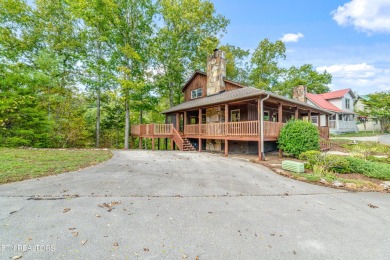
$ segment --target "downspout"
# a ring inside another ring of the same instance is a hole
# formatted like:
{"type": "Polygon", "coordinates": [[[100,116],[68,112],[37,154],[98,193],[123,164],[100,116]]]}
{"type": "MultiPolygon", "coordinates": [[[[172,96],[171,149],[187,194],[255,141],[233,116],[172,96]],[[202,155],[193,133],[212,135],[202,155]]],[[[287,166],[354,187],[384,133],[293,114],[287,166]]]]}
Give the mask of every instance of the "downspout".
{"type": "Polygon", "coordinates": [[[260,100],[260,112],[259,110],[260,116],[260,121],[261,129],[260,133],[261,149],[261,157],[263,161],[265,160],[264,145],[264,115],[263,102],[268,99],[270,98],[269,93],[266,97],[260,100]]]}

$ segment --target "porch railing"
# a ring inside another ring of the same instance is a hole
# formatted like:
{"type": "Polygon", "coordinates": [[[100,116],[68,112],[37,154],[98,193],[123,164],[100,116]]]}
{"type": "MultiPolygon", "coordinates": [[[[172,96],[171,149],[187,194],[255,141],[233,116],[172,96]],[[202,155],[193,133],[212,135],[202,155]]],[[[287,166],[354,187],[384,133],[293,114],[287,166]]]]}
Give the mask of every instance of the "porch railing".
{"type": "MultiPolygon", "coordinates": [[[[253,137],[260,135],[260,125],[259,121],[245,121],[241,122],[215,123],[185,125],[184,130],[184,135],[206,136],[230,136],[253,137]]],[[[173,124],[145,124],[141,125],[135,125],[131,126],[131,134],[135,136],[145,135],[149,136],[154,135],[161,135],[170,136],[174,135],[175,128],[174,128],[173,124]]],[[[273,138],[278,138],[280,131],[284,124],[277,122],[264,121],[264,137],[273,138]]],[[[318,127],[321,138],[329,139],[329,127],[318,127]]]]}
{"type": "Polygon", "coordinates": [[[245,121],[241,122],[229,122],[227,123],[228,135],[235,136],[258,136],[259,134],[259,130],[260,126],[259,121],[245,121]]]}
{"type": "Polygon", "coordinates": [[[320,136],[322,138],[329,139],[329,127],[327,127],[321,126],[323,127],[318,127],[320,136]]]}
{"type": "Polygon", "coordinates": [[[136,136],[141,135],[172,135],[173,133],[173,128],[174,130],[173,124],[142,124],[140,125],[132,125],[131,128],[131,134],[136,136]]]}
{"type": "Polygon", "coordinates": [[[275,137],[275,138],[279,136],[281,128],[282,128],[284,124],[283,123],[275,122],[265,121],[264,124],[264,135],[267,137],[275,137]]]}
{"type": "Polygon", "coordinates": [[[201,135],[210,136],[225,136],[225,123],[208,123],[206,124],[202,124],[201,127],[201,135]]]}

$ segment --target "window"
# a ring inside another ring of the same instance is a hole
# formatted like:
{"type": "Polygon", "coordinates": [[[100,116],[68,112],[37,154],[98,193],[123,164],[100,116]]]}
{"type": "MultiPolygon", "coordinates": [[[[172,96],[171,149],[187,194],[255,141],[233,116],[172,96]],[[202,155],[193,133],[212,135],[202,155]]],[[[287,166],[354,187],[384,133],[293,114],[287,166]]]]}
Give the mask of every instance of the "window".
{"type": "Polygon", "coordinates": [[[191,93],[191,99],[194,99],[202,97],[202,88],[197,88],[199,89],[192,90],[191,93]]]}
{"type": "Polygon", "coordinates": [[[318,117],[316,116],[311,116],[311,122],[314,124],[318,124],[318,117]]]}
{"type": "Polygon", "coordinates": [[[235,109],[237,110],[231,110],[231,122],[239,122],[240,120],[240,109],[235,109]]]}
{"type": "Polygon", "coordinates": [[[350,109],[350,99],[345,99],[345,105],[346,109],[350,109]]]}
{"type": "Polygon", "coordinates": [[[270,117],[270,115],[269,111],[264,111],[263,117],[264,121],[269,121],[270,117]]]}
{"type": "Polygon", "coordinates": [[[343,121],[343,115],[339,114],[339,119],[337,120],[342,121],[343,121]]]}

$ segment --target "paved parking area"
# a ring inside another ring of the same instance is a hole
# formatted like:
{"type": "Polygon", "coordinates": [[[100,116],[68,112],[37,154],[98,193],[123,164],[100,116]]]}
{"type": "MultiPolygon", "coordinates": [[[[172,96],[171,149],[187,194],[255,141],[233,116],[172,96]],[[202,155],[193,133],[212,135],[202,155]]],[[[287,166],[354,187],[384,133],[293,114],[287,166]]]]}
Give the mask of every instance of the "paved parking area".
{"type": "Polygon", "coordinates": [[[25,259],[195,259],[275,259],[388,259],[390,239],[390,195],[380,193],[354,193],[313,185],[282,177],[257,164],[233,158],[228,158],[207,153],[189,153],[174,151],[115,151],[112,159],[99,165],[75,172],[15,183],[0,186],[0,260],[20,255],[25,259]]]}

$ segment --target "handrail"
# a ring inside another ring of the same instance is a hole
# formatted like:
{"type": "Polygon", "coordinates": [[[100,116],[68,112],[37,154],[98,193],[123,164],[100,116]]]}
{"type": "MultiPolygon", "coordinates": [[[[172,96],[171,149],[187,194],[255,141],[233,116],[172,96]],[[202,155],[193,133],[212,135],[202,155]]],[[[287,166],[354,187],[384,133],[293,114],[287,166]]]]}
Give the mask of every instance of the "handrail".
{"type": "Polygon", "coordinates": [[[184,142],[182,138],[176,129],[177,128],[173,128],[173,138],[172,138],[173,140],[179,148],[179,150],[183,151],[183,146],[184,142]]]}

